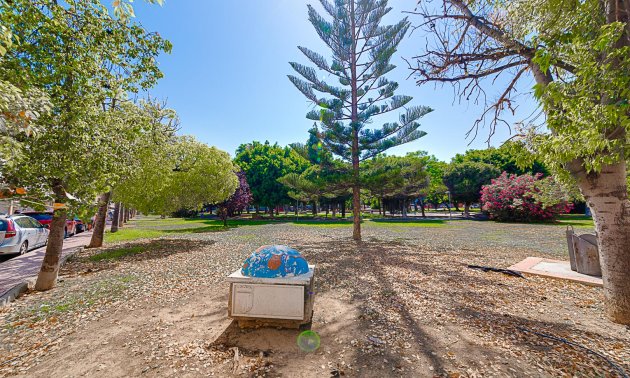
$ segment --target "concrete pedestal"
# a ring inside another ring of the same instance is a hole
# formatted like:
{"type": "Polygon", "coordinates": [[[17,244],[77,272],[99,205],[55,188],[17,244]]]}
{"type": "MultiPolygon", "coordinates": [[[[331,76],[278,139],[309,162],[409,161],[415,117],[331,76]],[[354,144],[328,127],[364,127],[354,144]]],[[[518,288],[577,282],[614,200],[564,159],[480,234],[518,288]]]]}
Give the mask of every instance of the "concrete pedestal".
{"type": "Polygon", "coordinates": [[[309,265],[309,272],[298,276],[293,276],[273,278],[264,278],[243,276],[240,269],[234,272],[226,278],[230,285],[228,304],[228,316],[237,321],[241,328],[272,326],[287,328],[298,328],[311,322],[312,318],[314,299],[313,290],[315,265],[309,265]]]}

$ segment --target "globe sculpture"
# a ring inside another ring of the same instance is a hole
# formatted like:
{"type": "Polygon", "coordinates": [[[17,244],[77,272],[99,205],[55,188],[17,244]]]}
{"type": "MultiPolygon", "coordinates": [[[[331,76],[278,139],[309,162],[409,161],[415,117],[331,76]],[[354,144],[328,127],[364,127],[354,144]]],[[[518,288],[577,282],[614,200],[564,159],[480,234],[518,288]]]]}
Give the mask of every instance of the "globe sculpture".
{"type": "Polygon", "coordinates": [[[302,275],[309,272],[308,264],[298,251],[290,247],[283,245],[268,245],[260,247],[255,251],[244,261],[241,272],[245,276],[267,278],[271,278],[302,275]]]}

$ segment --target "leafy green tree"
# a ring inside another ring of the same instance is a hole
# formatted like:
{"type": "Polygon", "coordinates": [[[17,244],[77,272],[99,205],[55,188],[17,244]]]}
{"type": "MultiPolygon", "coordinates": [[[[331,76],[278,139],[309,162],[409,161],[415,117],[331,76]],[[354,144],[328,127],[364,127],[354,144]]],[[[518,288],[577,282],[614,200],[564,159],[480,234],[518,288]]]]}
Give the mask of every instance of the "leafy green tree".
{"type": "Polygon", "coordinates": [[[389,205],[391,213],[394,208],[399,208],[404,217],[407,215],[407,208],[412,201],[420,197],[429,184],[429,178],[426,171],[425,162],[421,154],[415,153],[410,153],[403,157],[379,155],[368,162],[363,177],[364,186],[369,189],[372,194],[381,200],[379,204],[384,210],[385,205],[389,205]]]}
{"type": "Polygon", "coordinates": [[[353,214],[354,218],[353,239],[360,240],[360,162],[393,147],[422,137],[425,133],[419,130],[418,119],[431,111],[427,106],[408,107],[412,97],[394,94],[398,84],[384,77],[396,67],[389,62],[410,26],[406,18],[393,25],[381,25],[383,18],[392,9],[387,6],[387,1],[337,0],[333,4],[327,0],[320,0],[331,21],[321,16],[312,6],[308,7],[309,20],[322,40],[331,49],[332,63],[328,63],[323,56],[304,47],[298,48],[318,69],[335,78],[339,84],[330,84],[320,79],[314,68],[291,62],[291,66],[304,80],[289,74],[290,81],[319,108],[308,113],[307,118],[320,122],[322,129],[322,140],[331,152],[352,163],[353,214]],[[398,122],[386,123],[379,128],[368,128],[375,116],[404,108],[398,122]]]}
{"type": "Polygon", "coordinates": [[[448,167],[448,163],[439,160],[434,156],[424,155],[424,162],[429,179],[429,186],[425,189],[423,202],[430,204],[436,209],[439,205],[448,201],[448,196],[446,193],[448,189],[443,182],[444,173],[448,167]]]}
{"type": "Polygon", "coordinates": [[[418,58],[419,82],[450,82],[460,89],[459,94],[466,98],[478,98],[477,94],[485,94],[491,84],[498,94],[486,110],[474,127],[489,119],[491,132],[501,121],[503,111],[513,111],[524,84],[535,81],[534,95],[544,114],[544,125],[526,121],[516,129],[518,134],[558,178],[576,182],[593,213],[597,232],[607,312],[614,321],[630,325],[630,282],[627,278],[630,267],[630,204],[626,178],[630,156],[630,105],[628,101],[630,86],[630,3],[626,0],[591,0],[579,1],[557,0],[540,1],[536,0],[496,1],[444,0],[438,7],[419,7],[417,12],[424,16],[430,41],[423,45],[435,47],[418,58]]]}
{"type": "Polygon", "coordinates": [[[51,105],[48,97],[46,93],[36,88],[31,89],[25,92],[9,82],[0,79],[0,173],[2,170],[2,165],[9,164],[15,160],[10,158],[20,153],[21,146],[18,137],[22,135],[35,137],[39,131],[38,120],[43,114],[47,114],[51,109],[51,105]]]}
{"type": "Polygon", "coordinates": [[[25,0],[17,0],[9,2],[0,2],[0,23],[9,29],[16,42],[6,53],[0,62],[0,79],[10,83],[25,93],[34,90],[44,91],[48,95],[53,111],[38,118],[41,131],[36,138],[23,138],[25,153],[20,154],[19,168],[10,172],[12,178],[52,199],[56,203],[47,250],[35,288],[43,291],[53,287],[56,280],[68,207],[91,202],[96,193],[103,191],[110,177],[118,175],[116,134],[124,131],[110,126],[115,123],[106,122],[102,104],[108,99],[121,98],[123,93],[137,91],[152,86],[161,76],[156,60],[159,53],[170,49],[170,44],[154,33],[148,33],[136,23],[114,20],[98,0],[43,1],[35,3],[25,0]],[[69,204],[70,197],[79,199],[77,203],[69,204]]]}
{"type": "MultiPolygon", "coordinates": [[[[89,248],[102,247],[106,218],[109,202],[113,194],[118,208],[124,199],[116,188],[122,182],[139,169],[142,169],[147,155],[158,156],[169,143],[173,143],[174,134],[178,125],[178,119],[176,114],[172,109],[166,108],[164,103],[160,103],[150,99],[136,104],[128,102],[123,103],[117,108],[111,108],[105,114],[114,124],[109,127],[115,127],[117,123],[123,131],[115,136],[119,149],[115,152],[118,157],[117,164],[118,175],[114,177],[110,176],[108,178],[106,191],[99,196],[94,228],[89,248]]],[[[137,189],[138,194],[153,190],[154,186],[137,189]]],[[[115,222],[111,222],[113,227],[115,222]]]]}
{"type": "Polygon", "coordinates": [[[281,177],[277,181],[288,188],[287,195],[294,200],[308,203],[309,202],[313,202],[313,215],[317,215],[317,203],[322,195],[322,188],[312,181],[300,174],[293,172],[291,172],[281,177]]]}
{"type": "Polygon", "coordinates": [[[349,165],[340,160],[334,158],[332,154],[320,138],[320,134],[315,124],[309,131],[309,137],[306,144],[294,143],[290,145],[293,150],[309,162],[311,164],[301,174],[291,173],[279,179],[281,183],[291,189],[287,194],[294,199],[306,202],[312,202],[313,208],[313,215],[317,215],[317,206],[325,204],[327,209],[331,206],[334,213],[339,205],[343,217],[345,217],[345,206],[351,192],[351,178],[349,165]]]}
{"type": "Polygon", "coordinates": [[[227,199],[234,193],[238,186],[238,179],[235,173],[236,168],[232,163],[229,154],[200,142],[189,136],[175,137],[172,144],[163,145],[162,148],[151,151],[146,150],[140,156],[141,161],[140,166],[120,184],[114,190],[115,198],[144,213],[150,213],[166,215],[181,209],[199,210],[207,203],[220,203],[227,199]]]}
{"type": "Polygon", "coordinates": [[[465,214],[468,215],[470,206],[473,202],[479,202],[482,186],[490,183],[492,179],[500,175],[499,169],[490,164],[475,162],[465,162],[461,163],[451,163],[444,172],[443,181],[450,192],[453,200],[465,203],[465,214]]]}
{"type": "Polygon", "coordinates": [[[522,175],[528,173],[536,174],[541,173],[549,176],[549,172],[543,163],[537,160],[534,155],[523,148],[522,143],[516,142],[508,142],[498,148],[490,147],[491,148],[480,150],[469,150],[462,154],[457,154],[452,160],[452,162],[461,163],[466,161],[487,163],[495,166],[502,172],[506,172],[510,174],[522,175]],[[531,155],[524,157],[523,153],[531,155]]]}
{"type": "Polygon", "coordinates": [[[273,214],[273,207],[290,201],[287,188],[277,180],[290,173],[302,173],[308,166],[308,162],[290,147],[282,148],[276,144],[272,145],[268,142],[262,143],[256,141],[240,145],[236,152],[235,162],[245,173],[253,198],[253,203],[257,206],[267,206],[273,214]]]}

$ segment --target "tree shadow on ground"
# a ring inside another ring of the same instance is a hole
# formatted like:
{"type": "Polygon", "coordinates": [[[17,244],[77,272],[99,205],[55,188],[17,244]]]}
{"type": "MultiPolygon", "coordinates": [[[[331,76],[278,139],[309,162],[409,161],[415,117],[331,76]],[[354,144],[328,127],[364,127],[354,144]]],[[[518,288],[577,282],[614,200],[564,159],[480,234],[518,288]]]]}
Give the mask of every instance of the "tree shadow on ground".
{"type": "Polygon", "coordinates": [[[429,227],[434,226],[442,226],[447,224],[446,220],[436,219],[427,219],[401,218],[379,218],[369,220],[375,224],[382,225],[394,224],[401,225],[407,225],[411,227],[416,226],[425,226],[429,227]]]}
{"type": "MultiPolygon", "coordinates": [[[[334,353],[335,344],[352,342],[357,348],[345,353],[352,366],[359,369],[359,376],[385,376],[393,374],[409,374],[409,370],[404,370],[412,353],[403,352],[406,348],[418,355],[426,372],[432,371],[439,375],[446,375],[449,371],[444,354],[445,340],[440,339],[431,324],[418,322],[413,311],[397,293],[397,288],[385,271],[388,265],[406,264],[407,267],[423,274],[431,274],[431,265],[418,261],[403,261],[403,256],[395,252],[402,246],[394,242],[386,247],[379,243],[342,243],[332,250],[326,242],[298,246],[301,251],[308,252],[309,262],[316,263],[316,298],[313,330],[321,334],[322,340],[334,353]],[[323,299],[327,306],[340,306],[330,315],[330,309],[317,308],[323,299]],[[346,290],[350,296],[344,301],[334,300],[340,292],[345,294],[346,290]],[[403,334],[405,338],[389,337],[391,333],[403,334]],[[322,319],[322,312],[329,312],[329,317],[322,319]]],[[[273,362],[279,366],[289,365],[298,356],[303,357],[307,354],[296,347],[298,331],[263,328],[255,330],[240,330],[234,322],[214,343],[251,350],[260,350],[286,356],[273,362]]],[[[450,332],[454,337],[459,338],[457,334],[450,332]]],[[[339,365],[333,369],[344,369],[339,365]]]]}
{"type": "Polygon", "coordinates": [[[68,275],[90,273],[98,271],[112,269],[117,266],[119,262],[138,262],[165,258],[174,254],[183,253],[195,250],[202,249],[215,243],[215,241],[199,240],[159,238],[148,241],[140,241],[118,244],[111,247],[92,249],[86,249],[69,259],[63,267],[61,273],[63,275],[68,275]]]}
{"type": "MultiPolygon", "coordinates": [[[[466,264],[491,265],[495,257],[472,250],[448,253],[425,250],[400,243],[358,242],[344,242],[295,245],[311,263],[316,263],[316,289],[319,295],[328,292],[348,292],[350,301],[356,302],[360,310],[356,323],[364,338],[374,335],[385,344],[372,349],[380,352],[359,353],[354,364],[361,364],[375,356],[382,357],[396,365],[404,365],[405,348],[396,348],[400,340],[410,340],[413,350],[420,353],[436,374],[446,374],[454,370],[455,362],[485,370],[487,361],[500,361],[512,346],[526,353],[528,357],[498,368],[532,369],[531,360],[566,374],[591,374],[594,370],[606,375],[616,374],[607,363],[582,349],[544,340],[534,334],[525,332],[521,328],[581,341],[596,346],[600,353],[616,350],[627,342],[627,337],[608,332],[605,326],[587,330],[574,323],[563,322],[562,316],[549,317],[533,311],[526,315],[514,315],[514,303],[523,303],[524,310],[532,306],[547,312],[564,310],[569,317],[576,309],[566,308],[561,301],[563,293],[546,280],[523,279],[490,272],[486,273],[469,269],[466,264]],[[390,333],[404,335],[401,339],[388,339],[390,333]],[[450,340],[460,340],[456,346],[449,346],[450,340]],[[534,293],[544,293],[539,299],[534,293]]],[[[617,357],[616,362],[623,366],[624,362],[617,357]]],[[[587,294],[593,289],[585,288],[587,294]]]]}
{"type": "Polygon", "coordinates": [[[225,228],[222,223],[221,225],[215,225],[195,227],[188,228],[168,229],[163,230],[164,233],[169,234],[178,234],[197,233],[201,233],[222,232],[229,231],[230,228],[236,228],[229,225],[225,228]]]}

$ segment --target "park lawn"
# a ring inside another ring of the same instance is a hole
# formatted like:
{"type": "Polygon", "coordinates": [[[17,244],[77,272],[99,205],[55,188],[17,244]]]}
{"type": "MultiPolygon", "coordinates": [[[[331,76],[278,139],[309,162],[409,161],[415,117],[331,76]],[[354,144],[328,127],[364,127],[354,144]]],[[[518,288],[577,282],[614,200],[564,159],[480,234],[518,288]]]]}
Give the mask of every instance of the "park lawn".
{"type": "Polygon", "coordinates": [[[147,248],[145,245],[135,245],[137,246],[125,247],[121,247],[112,249],[108,249],[93,255],[89,256],[89,260],[95,262],[106,260],[114,260],[119,259],[126,256],[135,254],[145,252],[147,248]]]}
{"type": "Polygon", "coordinates": [[[107,230],[104,235],[104,239],[105,243],[116,243],[129,241],[141,239],[148,239],[157,238],[166,235],[165,231],[153,229],[148,229],[139,227],[135,228],[131,228],[125,227],[126,228],[119,229],[116,233],[112,233],[107,230]]]}
{"type": "Polygon", "coordinates": [[[392,228],[403,227],[408,227],[412,228],[417,227],[444,227],[450,224],[445,220],[432,219],[418,220],[414,220],[381,218],[382,219],[372,219],[366,223],[370,225],[370,226],[392,228]]]}
{"type": "MultiPolygon", "coordinates": [[[[259,220],[249,219],[229,219],[227,228],[223,227],[223,222],[218,219],[194,218],[162,218],[155,216],[144,216],[131,221],[115,233],[105,232],[105,243],[118,243],[144,239],[150,239],[187,234],[227,231],[232,228],[247,226],[255,226],[281,224],[291,224],[299,227],[328,228],[352,228],[352,221],[348,220],[332,218],[309,218],[296,220],[291,217],[277,217],[273,219],[263,219],[259,220]]],[[[422,219],[407,220],[387,218],[373,218],[364,220],[363,224],[368,227],[391,228],[442,227],[447,226],[448,222],[442,220],[422,219]]]]}
{"type": "MultiPolygon", "coordinates": [[[[399,227],[401,223],[366,221],[361,244],[351,241],[351,224],[340,227],[301,226],[290,222],[245,223],[219,232],[167,232],[219,226],[207,220],[162,220],[161,238],[113,244],[101,249],[87,249],[70,259],[61,272],[62,280],[54,290],[26,295],[9,307],[0,309],[0,375],[45,376],[57,375],[88,376],[106,372],[113,376],[286,376],[306,377],[339,376],[330,373],[343,371],[345,376],[378,377],[401,376],[514,376],[558,376],[614,376],[609,363],[587,351],[530,333],[548,334],[588,346],[628,370],[630,358],[630,334],[604,317],[602,289],[538,277],[520,278],[469,269],[466,264],[507,267],[529,256],[567,259],[564,229],[543,224],[513,224],[462,220],[445,223],[438,227],[399,227]],[[317,265],[315,313],[312,329],[320,335],[321,347],[311,354],[299,350],[296,345],[297,331],[268,328],[240,331],[226,316],[226,276],[240,267],[244,259],[259,246],[272,243],[290,245],[301,251],[309,262],[317,265]],[[237,347],[240,361],[234,362],[237,347]]],[[[132,223],[120,232],[131,232],[136,226],[132,223]]]]}
{"type": "Polygon", "coordinates": [[[563,215],[560,215],[557,220],[555,224],[563,226],[585,227],[594,228],[594,222],[592,217],[579,214],[567,214],[563,215]]]}

